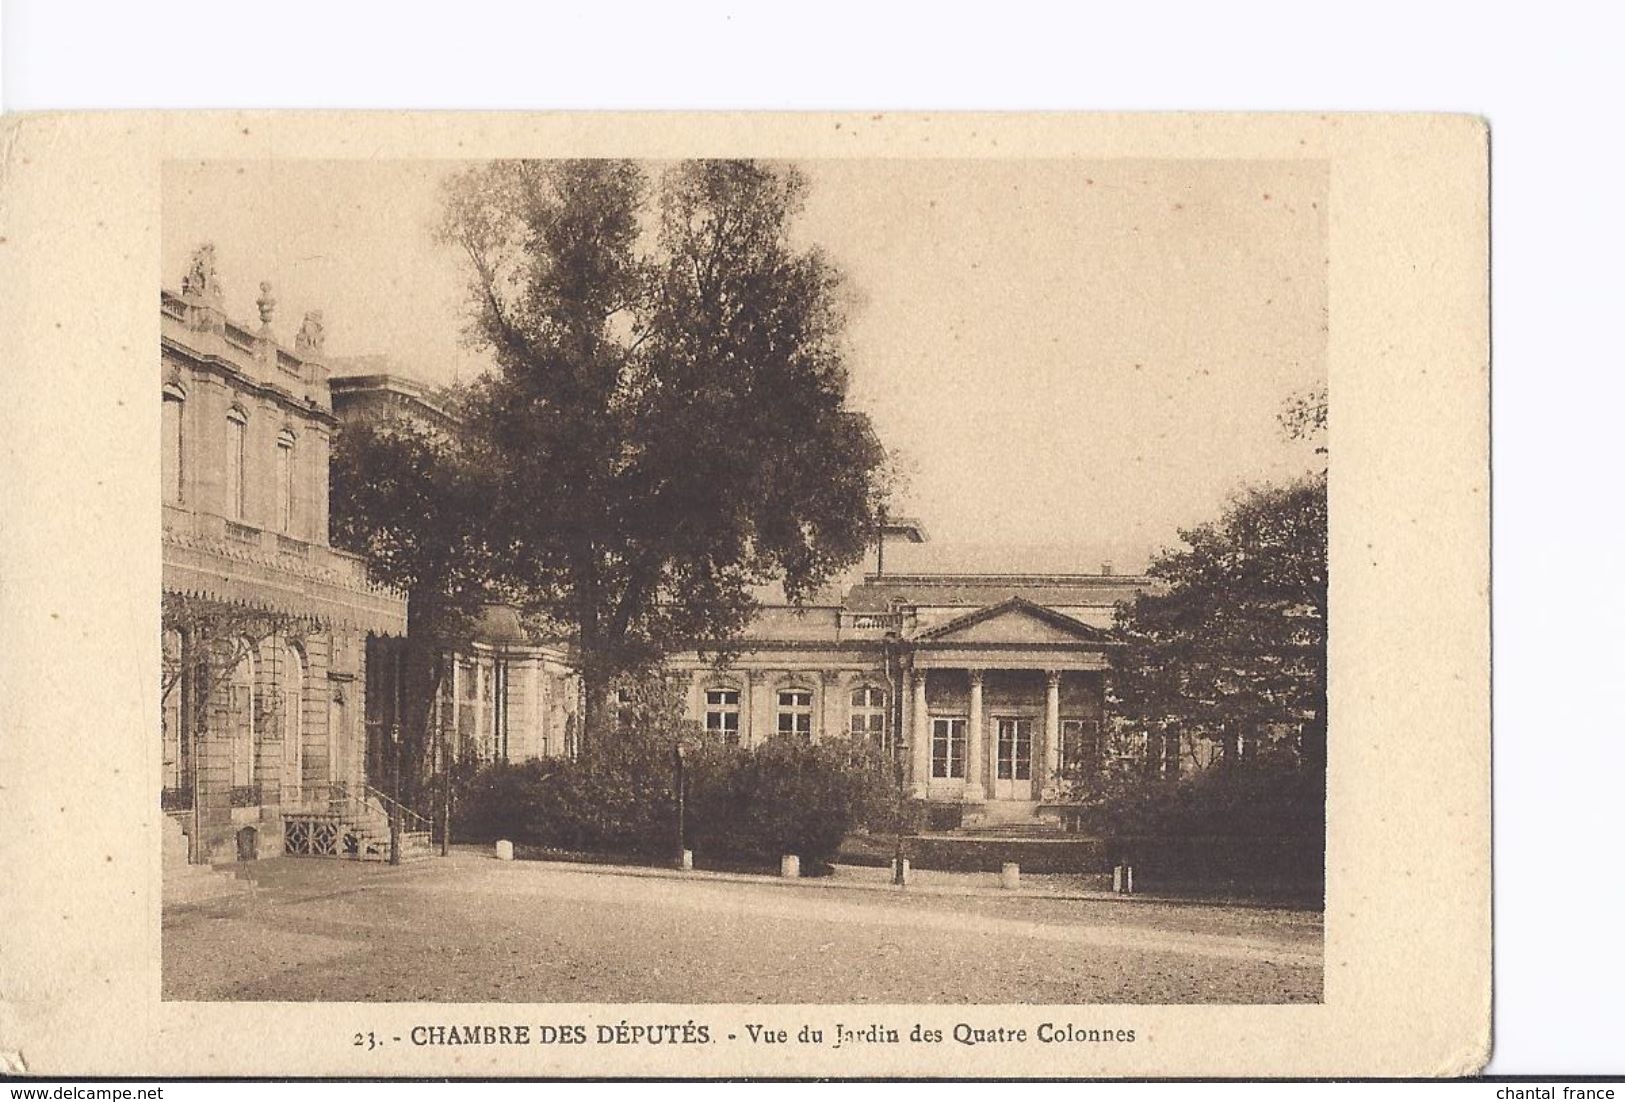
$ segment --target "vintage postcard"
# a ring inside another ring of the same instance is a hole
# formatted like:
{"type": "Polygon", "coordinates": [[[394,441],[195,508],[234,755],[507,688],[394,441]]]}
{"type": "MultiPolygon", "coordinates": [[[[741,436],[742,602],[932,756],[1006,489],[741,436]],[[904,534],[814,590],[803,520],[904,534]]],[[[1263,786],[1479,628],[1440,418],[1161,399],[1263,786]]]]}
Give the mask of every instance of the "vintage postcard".
{"type": "Polygon", "coordinates": [[[87,1075],[1067,1077],[1463,1074],[1483,1066],[1490,1047],[1487,129],[1466,116],[198,114],[9,117],[0,198],[9,457],[1,646],[7,687],[0,1049],[10,1073],[87,1075]]]}

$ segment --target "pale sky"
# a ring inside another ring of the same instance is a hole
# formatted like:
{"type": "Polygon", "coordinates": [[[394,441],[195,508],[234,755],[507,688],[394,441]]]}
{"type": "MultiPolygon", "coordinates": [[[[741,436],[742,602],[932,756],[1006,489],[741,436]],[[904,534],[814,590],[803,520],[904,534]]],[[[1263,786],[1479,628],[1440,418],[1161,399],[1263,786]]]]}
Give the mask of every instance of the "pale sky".
{"type": "MultiPolygon", "coordinates": [[[[1325,382],[1326,174],[1316,162],[834,160],[804,163],[812,189],[797,235],[821,246],[850,278],[857,302],[850,325],[851,405],[870,414],[881,438],[913,471],[905,508],[923,521],[932,541],[920,547],[888,547],[887,569],[1093,570],[1106,558],[1131,571],[1185,527],[1216,517],[1231,494],[1247,484],[1288,479],[1316,464],[1310,448],[1282,439],[1275,417],[1290,394],[1325,382]]],[[[290,342],[306,309],[323,309],[330,356],[383,353],[409,373],[432,382],[475,375],[487,362],[461,345],[463,278],[456,255],[432,242],[437,186],[455,162],[261,162],[168,163],[164,171],[163,282],[177,289],[193,246],[212,239],[232,316],[255,320],[259,281],[269,279],[278,302],[275,327],[290,342]]]]}

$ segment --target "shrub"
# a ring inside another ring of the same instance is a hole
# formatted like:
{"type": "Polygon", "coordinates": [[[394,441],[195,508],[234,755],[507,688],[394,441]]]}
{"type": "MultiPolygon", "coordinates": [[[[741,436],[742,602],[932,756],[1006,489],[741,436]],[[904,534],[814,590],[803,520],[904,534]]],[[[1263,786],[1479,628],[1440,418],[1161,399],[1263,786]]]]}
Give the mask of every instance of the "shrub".
{"type": "MultiPolygon", "coordinates": [[[[842,740],[813,743],[782,736],[748,750],[658,714],[628,716],[632,726],[602,740],[580,759],[487,765],[461,783],[454,828],[458,837],[485,842],[501,837],[541,847],[645,856],[669,854],[675,845],[675,744],[680,738],[686,750],[686,843],[703,859],[771,864],[787,852],[799,855],[807,872],[824,871],[847,833],[859,825],[878,832],[894,829],[900,807],[891,764],[861,743],[842,740]]],[[[911,821],[921,813],[916,806],[904,805],[902,813],[911,821]]]]}
{"type": "Polygon", "coordinates": [[[1108,772],[1090,784],[1074,788],[1072,798],[1081,827],[1089,832],[1111,835],[1154,835],[1177,837],[1224,835],[1308,839],[1323,835],[1325,815],[1325,773],[1314,769],[1262,762],[1232,769],[1212,768],[1172,781],[1147,776],[1143,771],[1108,772]]]}
{"type": "Polygon", "coordinates": [[[523,823],[530,810],[541,798],[552,763],[533,761],[521,764],[495,763],[454,778],[456,796],[453,805],[453,833],[457,838],[469,841],[490,842],[498,839],[527,840],[523,823]]]}
{"type": "Polygon", "coordinates": [[[824,871],[848,832],[866,816],[873,816],[884,803],[880,793],[886,779],[871,756],[860,746],[844,741],[813,743],[787,736],[773,738],[748,752],[727,746],[698,758],[691,785],[689,835],[696,853],[769,862],[784,854],[799,854],[807,871],[824,871]]]}

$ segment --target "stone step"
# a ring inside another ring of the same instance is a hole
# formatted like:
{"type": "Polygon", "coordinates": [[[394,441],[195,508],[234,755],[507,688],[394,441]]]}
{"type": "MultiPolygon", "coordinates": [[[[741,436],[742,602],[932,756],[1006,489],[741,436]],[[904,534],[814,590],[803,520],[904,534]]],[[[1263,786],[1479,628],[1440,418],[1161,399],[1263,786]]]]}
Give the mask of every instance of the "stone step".
{"type": "Polygon", "coordinates": [[[950,833],[961,836],[1002,837],[1064,837],[1068,836],[1059,824],[1037,821],[1023,824],[970,824],[950,833]]]}

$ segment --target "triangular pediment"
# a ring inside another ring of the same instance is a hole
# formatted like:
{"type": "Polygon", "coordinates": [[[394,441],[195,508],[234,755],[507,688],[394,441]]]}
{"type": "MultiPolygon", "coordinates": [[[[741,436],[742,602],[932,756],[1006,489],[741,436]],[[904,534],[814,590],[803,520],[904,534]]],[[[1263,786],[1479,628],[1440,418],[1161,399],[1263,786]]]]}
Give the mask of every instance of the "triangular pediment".
{"type": "Polygon", "coordinates": [[[1098,644],[1107,641],[1106,633],[1071,617],[1018,597],[1014,597],[998,604],[979,609],[922,632],[917,636],[921,641],[948,642],[959,644],[1098,644]]]}

